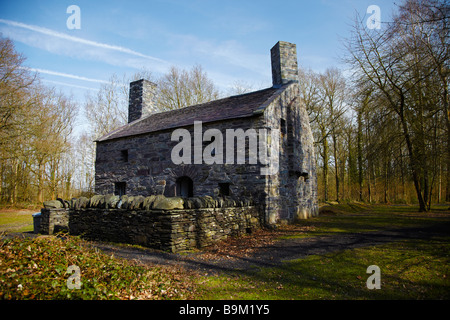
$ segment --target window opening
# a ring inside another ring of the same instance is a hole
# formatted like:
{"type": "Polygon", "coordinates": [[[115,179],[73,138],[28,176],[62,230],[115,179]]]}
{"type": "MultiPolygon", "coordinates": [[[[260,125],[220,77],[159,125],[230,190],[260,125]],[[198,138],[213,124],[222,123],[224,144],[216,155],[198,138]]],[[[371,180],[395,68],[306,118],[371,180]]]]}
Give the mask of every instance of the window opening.
{"type": "Polygon", "coordinates": [[[122,150],[121,153],[121,160],[124,162],[128,162],[128,150],[122,150]]]}
{"type": "Polygon", "coordinates": [[[179,177],[176,181],[176,194],[177,196],[186,197],[193,197],[193,183],[192,179],[186,176],[181,176],[183,177],[179,177]]]}
{"type": "Polygon", "coordinates": [[[126,194],[126,183],[124,182],[116,182],[115,184],[114,193],[115,195],[120,196],[121,196],[126,194]]]}
{"type": "Polygon", "coordinates": [[[222,196],[229,196],[230,194],[230,183],[219,183],[219,194],[222,196]]]}

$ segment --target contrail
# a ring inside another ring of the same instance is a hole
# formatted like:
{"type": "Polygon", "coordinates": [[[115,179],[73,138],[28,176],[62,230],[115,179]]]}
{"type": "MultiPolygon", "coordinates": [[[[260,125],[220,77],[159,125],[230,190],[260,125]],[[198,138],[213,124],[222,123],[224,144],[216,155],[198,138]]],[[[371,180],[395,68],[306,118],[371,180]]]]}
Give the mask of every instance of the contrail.
{"type": "Polygon", "coordinates": [[[91,82],[102,83],[108,83],[108,81],[97,79],[89,78],[81,76],[54,71],[44,69],[36,68],[25,68],[24,66],[24,69],[31,70],[29,71],[52,75],[69,78],[79,80],[91,82]]]}
{"type": "Polygon", "coordinates": [[[70,41],[84,44],[97,47],[116,51],[125,53],[147,59],[155,61],[162,63],[168,63],[167,61],[147,55],[141,53],[124,47],[109,44],[88,40],[81,38],[72,36],[59,32],[46,28],[33,25],[30,25],[15,21],[8,20],[4,19],[0,19],[0,23],[3,23],[11,26],[18,27],[26,29],[44,34],[51,36],[56,37],[70,41]]]}

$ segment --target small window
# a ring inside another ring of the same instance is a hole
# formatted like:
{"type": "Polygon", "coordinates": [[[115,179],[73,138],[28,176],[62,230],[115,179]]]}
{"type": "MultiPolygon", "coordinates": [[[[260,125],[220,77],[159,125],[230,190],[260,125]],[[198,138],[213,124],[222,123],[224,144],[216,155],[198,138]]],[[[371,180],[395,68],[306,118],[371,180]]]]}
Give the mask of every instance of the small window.
{"type": "Polygon", "coordinates": [[[176,195],[182,197],[193,197],[193,183],[192,179],[186,176],[182,176],[176,180],[176,195]]]}
{"type": "Polygon", "coordinates": [[[115,185],[114,194],[118,196],[121,196],[126,194],[126,183],[124,182],[116,182],[115,185]]]}
{"type": "Polygon", "coordinates": [[[219,183],[219,194],[222,196],[230,196],[230,183],[219,183]]]}
{"type": "Polygon", "coordinates": [[[281,118],[280,121],[280,130],[281,134],[285,135],[287,131],[287,124],[285,119],[281,118]]]}
{"type": "Polygon", "coordinates": [[[128,150],[122,150],[121,153],[121,160],[124,162],[128,162],[128,150]]]}

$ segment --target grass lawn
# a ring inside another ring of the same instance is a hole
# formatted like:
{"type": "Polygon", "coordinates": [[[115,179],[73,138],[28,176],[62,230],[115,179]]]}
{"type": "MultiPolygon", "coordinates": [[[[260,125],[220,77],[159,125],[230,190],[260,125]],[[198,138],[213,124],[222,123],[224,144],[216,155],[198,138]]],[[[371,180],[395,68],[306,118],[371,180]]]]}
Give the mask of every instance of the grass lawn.
{"type": "Polygon", "coordinates": [[[210,277],[199,281],[201,299],[249,299],[264,300],[281,299],[285,300],[298,299],[428,299],[450,299],[449,266],[450,261],[449,252],[449,238],[441,238],[430,241],[419,240],[415,241],[410,240],[391,243],[379,246],[346,250],[330,254],[309,256],[305,259],[286,262],[281,267],[273,268],[265,268],[244,274],[224,275],[217,277],[210,277]],[[368,289],[366,283],[369,276],[366,272],[369,265],[376,265],[380,268],[381,278],[381,289],[368,289]]]}
{"type": "Polygon", "coordinates": [[[354,203],[350,204],[339,204],[322,206],[319,217],[311,219],[305,220],[298,222],[303,226],[307,226],[310,231],[286,236],[283,238],[299,238],[317,236],[333,235],[339,233],[367,232],[376,231],[382,229],[409,228],[426,226],[435,224],[442,220],[450,221],[450,214],[449,205],[445,205],[433,206],[431,212],[425,213],[420,213],[417,206],[401,205],[372,205],[354,203]]]}
{"type": "MultiPolygon", "coordinates": [[[[415,239],[398,241],[376,246],[345,250],[324,255],[311,255],[304,259],[285,262],[281,267],[257,269],[252,272],[224,275],[199,280],[201,299],[281,299],[285,300],[296,299],[450,299],[450,235],[424,240],[415,239]],[[366,282],[371,275],[365,272],[370,265],[376,265],[380,268],[381,278],[381,289],[368,290],[366,282]]],[[[298,223],[308,227],[307,231],[280,237],[284,239],[293,238],[302,238],[331,235],[342,233],[364,232],[390,228],[413,227],[432,225],[444,221],[450,221],[449,205],[434,207],[432,213],[418,213],[417,208],[408,206],[373,206],[348,204],[322,207],[322,216],[298,223]]]]}
{"type": "Polygon", "coordinates": [[[0,232],[8,231],[13,232],[24,232],[33,231],[33,221],[32,214],[41,211],[38,209],[33,210],[27,209],[0,209],[0,232]]]}

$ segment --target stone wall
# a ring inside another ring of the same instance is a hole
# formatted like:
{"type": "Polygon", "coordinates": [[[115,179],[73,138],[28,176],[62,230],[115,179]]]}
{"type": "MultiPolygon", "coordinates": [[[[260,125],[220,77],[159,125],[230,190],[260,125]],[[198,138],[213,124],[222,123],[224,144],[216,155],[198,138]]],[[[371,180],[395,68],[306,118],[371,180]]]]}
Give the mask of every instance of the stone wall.
{"type": "Polygon", "coordinates": [[[136,210],[114,209],[82,209],[69,211],[69,230],[72,235],[81,235],[88,239],[93,239],[142,245],[144,246],[174,252],[198,248],[206,247],[218,241],[223,240],[230,236],[236,236],[244,234],[260,227],[258,212],[255,207],[238,207],[234,208],[215,208],[193,209],[163,210],[136,210]]]}
{"type": "Polygon", "coordinates": [[[56,202],[45,202],[46,208],[41,209],[41,228],[40,233],[49,234],[65,229],[72,235],[79,235],[87,239],[99,240],[142,245],[153,248],[174,252],[205,247],[231,236],[237,236],[251,232],[261,227],[261,223],[258,209],[250,200],[216,199],[209,197],[201,197],[183,201],[178,209],[157,209],[171,203],[181,203],[176,199],[161,199],[154,205],[148,205],[150,198],[129,199],[130,197],[122,197],[116,202],[114,196],[95,196],[90,199],[75,199],[69,202],[60,201],[60,205],[56,202]],[[124,200],[117,209],[120,200],[124,200]]]}
{"type": "Polygon", "coordinates": [[[68,231],[69,227],[69,209],[65,208],[41,208],[40,227],[40,233],[49,234],[53,234],[62,231],[68,231]]]}

